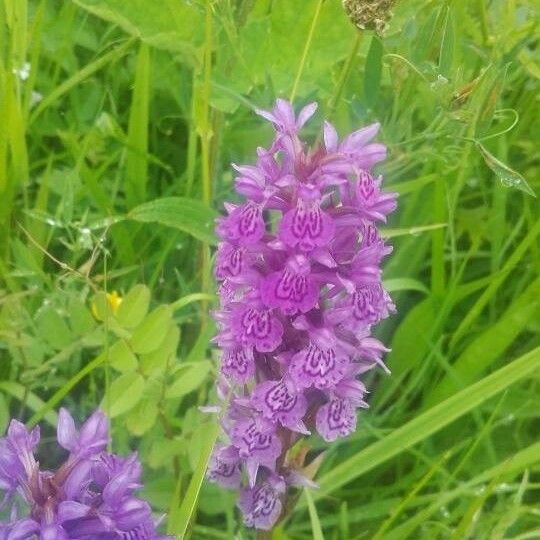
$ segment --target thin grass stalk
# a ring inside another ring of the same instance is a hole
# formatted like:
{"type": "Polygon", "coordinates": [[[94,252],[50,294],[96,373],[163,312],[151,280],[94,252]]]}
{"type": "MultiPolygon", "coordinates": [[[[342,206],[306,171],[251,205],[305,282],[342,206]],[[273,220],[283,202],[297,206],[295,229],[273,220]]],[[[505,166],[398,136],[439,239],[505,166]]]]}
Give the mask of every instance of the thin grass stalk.
{"type": "Polygon", "coordinates": [[[322,5],[325,0],[318,0],[312,20],[300,62],[291,92],[289,101],[293,103],[295,98],[300,80],[303,73],[309,50],[310,49],[314,33],[320,13],[322,5]]]}

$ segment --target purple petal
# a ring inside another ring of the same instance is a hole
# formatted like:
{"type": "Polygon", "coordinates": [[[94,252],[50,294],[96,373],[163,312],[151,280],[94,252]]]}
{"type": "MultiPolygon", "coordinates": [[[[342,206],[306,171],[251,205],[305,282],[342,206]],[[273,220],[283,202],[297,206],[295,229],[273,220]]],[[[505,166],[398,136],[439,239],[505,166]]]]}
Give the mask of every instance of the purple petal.
{"type": "Polygon", "coordinates": [[[305,123],[311,118],[319,106],[316,102],[312,102],[301,109],[296,124],[297,129],[302,128],[305,123]]]}
{"type": "Polygon", "coordinates": [[[57,429],[57,439],[59,444],[65,449],[70,451],[74,451],[76,447],[78,439],[78,435],[73,418],[65,408],[61,408],[59,411],[57,429]]]}

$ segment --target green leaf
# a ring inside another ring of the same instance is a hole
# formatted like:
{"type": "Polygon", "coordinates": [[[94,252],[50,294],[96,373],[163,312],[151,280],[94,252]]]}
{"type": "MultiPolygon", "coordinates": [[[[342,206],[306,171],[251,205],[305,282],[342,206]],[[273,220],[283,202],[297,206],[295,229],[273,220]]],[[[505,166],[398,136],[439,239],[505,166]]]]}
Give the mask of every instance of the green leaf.
{"type": "Polygon", "coordinates": [[[113,344],[109,349],[110,366],[120,372],[124,372],[136,370],[138,363],[137,358],[128,345],[125,340],[122,339],[113,344]]]}
{"type": "Polygon", "coordinates": [[[148,176],[148,123],[150,92],[150,55],[148,46],[143,43],[140,47],[137,62],[130,111],[127,140],[126,171],[126,197],[129,208],[146,200],[146,187],[148,176]]]}
{"type": "Polygon", "coordinates": [[[84,336],[91,332],[95,328],[96,324],[89,310],[83,301],[76,297],[71,297],[68,307],[69,315],[69,324],[73,333],[79,336],[84,336]]]}
{"type": "Polygon", "coordinates": [[[393,278],[391,279],[384,280],[384,286],[388,292],[392,292],[406,290],[414,290],[422,292],[428,294],[429,290],[423,283],[415,279],[411,278],[393,278]]]}
{"type": "MultiPolygon", "coordinates": [[[[430,516],[444,508],[455,499],[462,499],[470,495],[471,488],[481,485],[490,480],[496,478],[500,479],[502,477],[510,478],[522,471],[538,463],[538,457],[540,454],[540,443],[535,443],[512,455],[509,459],[505,459],[496,465],[484,471],[467,482],[460,482],[456,488],[450,491],[446,490],[438,494],[433,503],[422,509],[414,513],[412,517],[402,524],[390,531],[385,536],[385,540],[401,540],[405,538],[409,538],[412,532],[419,526],[427,522],[430,516]]],[[[482,486],[481,492],[485,491],[485,486],[482,486]]]]}
{"type": "Polygon", "coordinates": [[[130,432],[137,436],[141,436],[151,428],[152,428],[157,418],[158,412],[158,406],[156,400],[152,398],[145,397],[130,411],[126,418],[126,425],[130,432]]]}
{"type": "Polygon", "coordinates": [[[518,189],[534,197],[537,197],[534,191],[523,176],[509,167],[494,156],[479,142],[475,140],[475,143],[481,154],[487,166],[493,171],[504,187],[518,189]]]}
{"type": "Polygon", "coordinates": [[[333,468],[319,479],[320,490],[314,494],[316,499],[327,495],[372,469],[401,453],[405,450],[428,437],[474,409],[495,395],[516,382],[529,376],[540,368],[540,346],[478,382],[462,390],[446,400],[413,419],[351,457],[343,461],[333,468]]]}
{"type": "Polygon", "coordinates": [[[161,345],[155,350],[150,353],[141,356],[140,361],[140,369],[146,376],[153,372],[164,370],[169,362],[172,364],[171,358],[175,358],[180,336],[179,328],[175,325],[171,325],[161,345]]]}
{"type": "Polygon", "coordinates": [[[364,94],[366,102],[372,108],[375,104],[379,93],[382,69],[383,45],[381,40],[377,35],[373,35],[367,56],[364,77],[364,94]]]}
{"type": "Polygon", "coordinates": [[[134,328],[140,324],[144,318],[148,310],[151,294],[149,288],[144,285],[135,285],[122,300],[118,308],[116,316],[118,323],[123,327],[129,329],[134,328]]]}
{"type": "Polygon", "coordinates": [[[491,125],[498,101],[501,93],[505,85],[509,64],[507,64],[495,72],[491,69],[487,77],[482,80],[482,86],[480,95],[477,102],[478,104],[475,132],[475,136],[480,137],[486,134],[491,125]],[[480,97],[484,98],[483,102],[479,102],[480,97]]]}
{"type": "Polygon", "coordinates": [[[169,330],[171,322],[172,314],[170,307],[166,305],[162,305],[157,308],[148,315],[134,331],[130,343],[132,349],[135,353],[142,354],[147,354],[157,349],[161,344],[165,338],[169,330]]]}
{"type": "Polygon", "coordinates": [[[131,0],[127,2],[123,0],[73,0],[77,5],[106,20],[115,23],[130,34],[139,38],[152,46],[174,52],[183,52],[195,57],[195,46],[200,39],[202,24],[202,18],[198,10],[186,2],[180,2],[173,0],[164,0],[160,2],[148,2],[144,0],[131,0]]]}
{"type": "Polygon", "coordinates": [[[455,30],[452,9],[449,5],[446,10],[443,33],[439,58],[439,72],[446,77],[450,77],[452,71],[452,67],[454,55],[455,43],[455,30]]]}
{"type": "Polygon", "coordinates": [[[113,311],[109,301],[105,292],[101,291],[94,296],[92,303],[92,311],[95,317],[100,321],[110,320],[113,316],[113,311]]]}
{"type": "Polygon", "coordinates": [[[202,241],[212,245],[216,244],[216,240],[213,230],[215,221],[217,214],[214,210],[208,207],[199,200],[181,197],[169,197],[158,199],[141,205],[135,208],[128,214],[128,218],[137,221],[146,223],[151,222],[157,223],[178,229],[189,234],[202,241]]]}
{"type": "Polygon", "coordinates": [[[108,64],[113,62],[124,56],[129,48],[133,44],[131,39],[116,48],[108,52],[92,62],[87,64],[79,71],[55,87],[53,91],[45,97],[36,107],[30,116],[29,123],[31,123],[48,107],[73,88],[102,68],[108,64]]]}
{"type": "Polygon", "coordinates": [[[104,399],[101,405],[111,418],[113,418],[129,411],[141,400],[143,391],[145,384],[144,378],[139,373],[133,372],[129,372],[122,375],[113,381],[110,386],[108,395],[104,399]]]}
{"type": "Polygon", "coordinates": [[[183,439],[169,439],[161,438],[153,441],[147,458],[147,462],[151,468],[159,468],[169,463],[173,457],[179,455],[184,449],[186,445],[186,441],[183,439]]]}
{"type": "Polygon", "coordinates": [[[462,319],[459,325],[453,334],[450,340],[450,347],[456,346],[455,345],[471,326],[471,325],[479,316],[490,300],[496,293],[498,289],[518,264],[521,259],[535,240],[540,231],[540,221],[537,221],[522,240],[505,262],[500,272],[494,274],[488,286],[476,301],[469,309],[462,319]]]}
{"type": "Polygon", "coordinates": [[[36,321],[39,333],[45,341],[51,345],[55,350],[60,350],[70,345],[73,341],[73,336],[67,324],[63,318],[53,306],[46,305],[37,312],[36,321]]]}
{"type": "MultiPolygon", "coordinates": [[[[50,414],[55,414],[52,411],[69,392],[75,386],[90,373],[105,362],[106,358],[105,354],[100,354],[77,372],[52,395],[43,405],[38,408],[33,416],[28,420],[27,425],[28,427],[32,427],[38,423],[43,418],[47,419],[50,414]]],[[[56,425],[56,420],[53,424],[56,425]]]]}
{"type": "Polygon", "coordinates": [[[168,399],[181,397],[189,393],[197,388],[202,384],[210,370],[211,366],[210,362],[206,360],[196,362],[181,364],[175,376],[174,380],[167,390],[165,395],[168,399]]]}

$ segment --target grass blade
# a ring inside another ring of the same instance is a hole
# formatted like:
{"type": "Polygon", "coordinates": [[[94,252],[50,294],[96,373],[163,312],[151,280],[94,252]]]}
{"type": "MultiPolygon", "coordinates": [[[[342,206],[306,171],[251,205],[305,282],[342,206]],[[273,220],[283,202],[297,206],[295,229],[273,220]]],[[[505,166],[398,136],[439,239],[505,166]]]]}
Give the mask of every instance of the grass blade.
{"type": "Polygon", "coordinates": [[[538,221],[508,259],[502,269],[493,279],[482,295],[467,313],[454,333],[450,342],[451,349],[466,332],[471,326],[508,275],[521,259],[540,232],[540,221],[538,221]]]}
{"type": "Polygon", "coordinates": [[[311,522],[312,536],[313,540],[324,540],[324,538],[320,522],[314,501],[309,488],[304,490],[311,522]]]}
{"type": "Polygon", "coordinates": [[[472,410],[479,405],[514,383],[533,373],[536,369],[540,368],[540,346],[478,382],[466,388],[407,423],[340,464],[322,476],[319,481],[320,489],[316,494],[316,498],[329,494],[410,447],[426,438],[472,410]]]}
{"type": "Polygon", "coordinates": [[[110,51],[89,64],[73,75],[57,87],[38,104],[29,118],[29,124],[33,123],[42,112],[57,100],[77,85],[107,65],[117,60],[125,54],[135,40],[130,39],[118,47],[110,51]]]}
{"type": "Polygon", "coordinates": [[[138,56],[130,112],[127,141],[126,176],[126,195],[129,208],[146,200],[146,189],[148,173],[148,127],[150,75],[150,58],[149,47],[145,44],[141,44],[138,56]]]}
{"type": "Polygon", "coordinates": [[[196,506],[202,484],[206,471],[209,459],[219,432],[219,424],[215,421],[211,421],[208,427],[204,441],[202,443],[199,461],[190,482],[184,498],[179,508],[171,508],[169,515],[169,519],[168,532],[176,535],[179,540],[184,538],[196,506]]]}

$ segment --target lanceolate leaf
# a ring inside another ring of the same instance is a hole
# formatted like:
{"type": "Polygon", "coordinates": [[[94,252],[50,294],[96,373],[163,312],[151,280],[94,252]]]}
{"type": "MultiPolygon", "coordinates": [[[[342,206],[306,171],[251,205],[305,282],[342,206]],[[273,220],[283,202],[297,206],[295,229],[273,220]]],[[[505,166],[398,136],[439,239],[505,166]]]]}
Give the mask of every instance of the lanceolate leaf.
{"type": "Polygon", "coordinates": [[[476,141],[475,143],[481,154],[487,166],[493,171],[504,187],[514,188],[522,191],[536,198],[536,195],[534,191],[521,174],[515,171],[499,160],[484,147],[480,142],[476,141]]]}
{"type": "Polygon", "coordinates": [[[209,244],[215,244],[216,240],[213,232],[214,226],[214,221],[217,216],[216,212],[198,200],[181,197],[168,197],[159,199],[139,205],[128,214],[128,218],[141,222],[152,222],[175,228],[192,235],[196,238],[209,244]]]}

